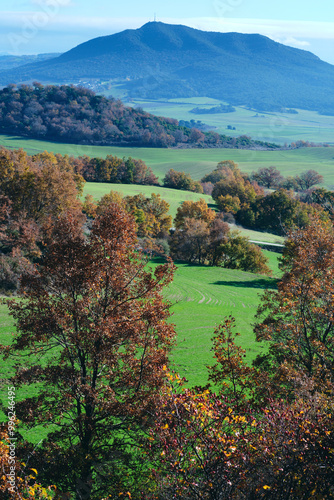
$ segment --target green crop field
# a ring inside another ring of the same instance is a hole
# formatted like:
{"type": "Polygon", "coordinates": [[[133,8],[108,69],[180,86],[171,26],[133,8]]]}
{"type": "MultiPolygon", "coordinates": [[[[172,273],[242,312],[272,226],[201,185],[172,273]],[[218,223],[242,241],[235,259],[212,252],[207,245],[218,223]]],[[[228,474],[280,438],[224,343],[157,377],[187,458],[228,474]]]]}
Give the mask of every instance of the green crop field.
{"type": "MultiPolygon", "coordinates": [[[[176,324],[177,342],[172,354],[173,366],[180,374],[188,379],[190,385],[202,384],[206,382],[207,373],[206,366],[212,362],[211,341],[214,329],[226,316],[232,315],[236,317],[237,330],[241,333],[239,344],[247,350],[247,358],[249,362],[264,349],[255,342],[252,325],[257,307],[259,303],[259,296],[265,289],[275,287],[276,279],[241,271],[190,265],[177,262],[177,269],[173,282],[165,292],[165,296],[172,304],[171,310],[173,314],[171,321],[176,324]]],[[[0,343],[8,345],[11,341],[15,327],[5,305],[0,304],[0,343]]],[[[5,400],[7,392],[7,380],[11,373],[13,361],[2,362],[0,389],[0,397],[5,400]]],[[[273,271],[275,277],[279,276],[277,264],[278,254],[271,252],[264,252],[269,258],[269,264],[273,271]]],[[[17,392],[18,399],[23,393],[31,395],[35,394],[34,387],[25,387],[17,392]]],[[[151,267],[157,266],[155,261],[151,267]]]]}
{"type": "Polygon", "coordinates": [[[194,179],[198,180],[205,174],[213,170],[219,161],[230,159],[238,163],[242,171],[251,172],[261,167],[275,166],[281,171],[282,175],[295,175],[309,169],[315,169],[324,176],[324,186],[329,187],[334,186],[334,147],[322,148],[304,148],[292,150],[268,151],[261,151],[226,149],[180,149],[146,148],[128,148],[101,146],[87,146],[39,141],[15,136],[0,135],[0,146],[13,149],[21,147],[30,154],[35,154],[46,150],[75,156],[87,155],[93,157],[104,157],[111,153],[119,157],[128,156],[142,159],[154,172],[161,180],[170,168],[180,171],[184,171],[191,174],[194,179]]]}
{"type": "MultiPolygon", "coordinates": [[[[177,264],[178,268],[173,282],[165,295],[173,304],[171,311],[173,312],[172,321],[176,324],[177,338],[177,344],[172,355],[174,369],[188,380],[190,385],[203,384],[207,379],[207,371],[206,366],[213,363],[213,356],[211,351],[214,328],[227,316],[233,315],[236,319],[236,330],[241,333],[237,343],[246,349],[246,359],[250,362],[266,348],[256,342],[252,329],[254,318],[259,301],[259,297],[265,289],[275,287],[276,279],[240,271],[183,264],[177,264]]],[[[269,263],[277,276],[277,254],[272,253],[269,263]]]]}
{"type": "Polygon", "coordinates": [[[159,116],[164,116],[181,120],[199,120],[212,127],[216,132],[232,136],[248,135],[255,139],[283,144],[301,140],[319,143],[334,144],[334,117],[319,115],[316,111],[297,110],[298,114],[272,112],[265,112],[250,110],[243,107],[235,107],[236,111],[231,113],[202,113],[198,114],[189,112],[194,108],[207,109],[226,103],[221,101],[205,97],[172,99],[168,100],[144,100],[138,99],[128,100],[123,96],[124,105],[139,106],[149,113],[159,116]],[[235,130],[227,130],[228,126],[235,127],[235,130]]]}

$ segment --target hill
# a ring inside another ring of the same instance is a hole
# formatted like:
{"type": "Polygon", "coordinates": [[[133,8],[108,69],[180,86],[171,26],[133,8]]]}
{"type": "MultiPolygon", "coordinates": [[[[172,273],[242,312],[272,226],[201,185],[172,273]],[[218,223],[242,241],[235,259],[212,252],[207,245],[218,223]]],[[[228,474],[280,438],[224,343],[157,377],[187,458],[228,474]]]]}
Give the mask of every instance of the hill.
{"type": "Polygon", "coordinates": [[[334,66],[324,62],[310,52],[282,45],[264,36],[252,34],[205,32],[180,25],[170,25],[159,22],[150,22],[136,30],[126,30],[119,33],[90,40],[53,59],[23,66],[0,74],[0,83],[4,84],[34,80],[60,82],[106,79],[122,83],[130,95],[144,97],[176,97],[209,96],[236,105],[247,105],[260,110],[272,110],[297,107],[303,109],[316,110],[322,113],[334,113],[334,97],[332,91],[334,83],[334,66]]]}
{"type": "Polygon", "coordinates": [[[59,53],[44,53],[46,54],[28,55],[23,55],[19,56],[13,55],[0,55],[0,70],[7,70],[28,64],[33,63],[44,61],[48,59],[54,58],[60,55],[59,53]]]}
{"type": "Polygon", "coordinates": [[[212,132],[203,133],[199,130],[179,126],[178,121],[170,118],[162,118],[156,117],[139,109],[124,106],[121,101],[96,95],[91,90],[70,86],[54,86],[50,85],[45,87],[38,83],[34,83],[33,87],[26,85],[22,85],[18,88],[12,84],[0,91],[0,131],[36,138],[80,144],[163,147],[173,146],[182,147],[275,148],[279,146],[252,140],[246,136],[234,138],[212,132]]]}

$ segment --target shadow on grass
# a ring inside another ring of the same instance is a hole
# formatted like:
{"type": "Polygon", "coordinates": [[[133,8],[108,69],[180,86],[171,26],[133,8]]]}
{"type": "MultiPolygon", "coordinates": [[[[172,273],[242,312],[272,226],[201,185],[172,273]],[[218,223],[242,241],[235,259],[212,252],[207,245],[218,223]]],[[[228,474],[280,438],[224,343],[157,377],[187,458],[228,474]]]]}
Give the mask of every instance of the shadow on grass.
{"type": "Polygon", "coordinates": [[[217,281],[210,284],[217,285],[228,286],[244,288],[248,288],[269,289],[277,289],[277,284],[278,280],[274,278],[258,278],[258,279],[243,281],[217,281]]]}

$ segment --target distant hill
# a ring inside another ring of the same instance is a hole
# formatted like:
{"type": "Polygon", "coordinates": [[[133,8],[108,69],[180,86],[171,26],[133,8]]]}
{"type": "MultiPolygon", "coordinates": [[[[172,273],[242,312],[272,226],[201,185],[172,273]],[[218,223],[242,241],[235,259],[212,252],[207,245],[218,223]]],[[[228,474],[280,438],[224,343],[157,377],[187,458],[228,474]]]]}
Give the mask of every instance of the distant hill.
{"type": "Polygon", "coordinates": [[[102,145],[118,145],[157,147],[222,147],[268,149],[276,149],[277,145],[251,140],[248,136],[230,137],[212,132],[204,133],[195,128],[188,128],[180,126],[177,120],[150,115],[142,110],[124,106],[121,101],[96,95],[90,90],[83,88],[71,86],[43,86],[39,83],[35,82],[33,86],[23,84],[18,87],[12,84],[0,91],[0,132],[56,141],[72,143],[102,145]]]}
{"type": "Polygon", "coordinates": [[[119,33],[90,40],[53,59],[23,66],[16,69],[0,73],[0,83],[5,84],[36,80],[43,82],[75,82],[87,79],[113,80],[122,83],[130,95],[140,97],[181,97],[208,96],[236,105],[247,105],[258,110],[274,110],[282,108],[299,108],[334,114],[334,66],[324,62],[310,52],[282,45],[264,36],[252,34],[205,32],[180,25],[170,25],[158,22],[151,22],[135,30],[126,30],[119,33]]]}
{"type": "Polygon", "coordinates": [[[22,55],[18,56],[6,54],[0,54],[0,71],[8,70],[14,68],[28,64],[33,63],[44,61],[48,59],[52,59],[59,56],[61,53],[44,53],[46,54],[28,55],[22,55]]]}

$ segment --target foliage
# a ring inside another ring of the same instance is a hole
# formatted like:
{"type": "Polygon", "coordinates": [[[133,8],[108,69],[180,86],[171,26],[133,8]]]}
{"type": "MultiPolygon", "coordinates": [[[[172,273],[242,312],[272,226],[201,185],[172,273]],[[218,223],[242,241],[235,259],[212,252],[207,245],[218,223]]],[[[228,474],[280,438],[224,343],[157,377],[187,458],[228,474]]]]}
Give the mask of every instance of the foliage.
{"type": "Polygon", "coordinates": [[[280,189],[265,196],[259,197],[247,208],[240,210],[237,214],[237,221],[247,227],[261,229],[275,234],[284,235],[287,231],[293,227],[305,227],[309,222],[311,216],[319,211],[317,208],[301,202],[294,197],[292,193],[283,189],[280,189]]]}
{"type": "Polygon", "coordinates": [[[107,155],[106,158],[91,158],[87,156],[82,156],[78,158],[71,158],[71,160],[74,164],[76,169],[87,181],[94,182],[101,182],[146,185],[158,185],[159,183],[158,179],[153,173],[151,168],[146,165],[143,161],[139,159],[127,158],[123,157],[122,159],[112,155],[107,155]]]}
{"type": "Polygon", "coordinates": [[[232,231],[227,240],[221,243],[218,250],[220,254],[220,266],[232,269],[241,269],[245,271],[254,272],[261,274],[271,275],[271,271],[267,265],[268,259],[263,254],[260,248],[256,245],[249,242],[248,238],[241,236],[238,231],[232,231]]]}
{"type": "Polygon", "coordinates": [[[67,156],[56,155],[46,152],[30,157],[22,150],[11,151],[2,148],[0,152],[0,266],[1,290],[13,292],[18,288],[20,275],[25,271],[32,270],[32,264],[41,256],[43,249],[43,233],[48,222],[55,219],[59,215],[69,210],[80,216],[81,212],[81,202],[77,199],[82,192],[84,181],[82,176],[76,173],[67,156]]]}
{"type": "Polygon", "coordinates": [[[284,274],[277,291],[266,292],[258,312],[260,320],[256,327],[257,340],[270,342],[269,360],[276,368],[279,378],[285,382],[291,390],[296,379],[310,379],[313,390],[326,393],[331,392],[334,378],[334,339],[333,302],[334,232],[331,224],[315,218],[307,228],[290,232],[283,256],[282,267],[284,274]]]}
{"type": "Polygon", "coordinates": [[[212,194],[212,196],[222,211],[236,213],[241,209],[246,209],[251,203],[255,201],[256,197],[263,194],[263,190],[255,183],[252,184],[248,179],[246,174],[243,174],[240,170],[237,164],[229,160],[228,161],[220,162],[212,173],[207,175],[202,178],[202,182],[210,182],[214,183],[212,194]]]}
{"type": "Polygon", "coordinates": [[[128,196],[124,198],[124,206],[126,210],[134,216],[137,226],[137,234],[141,237],[150,236],[155,238],[162,237],[167,235],[172,224],[172,217],[168,215],[169,209],[169,204],[158,194],[152,193],[149,198],[141,194],[133,196],[128,196]]]}
{"type": "Polygon", "coordinates": [[[61,491],[72,491],[78,497],[101,498],[103,494],[118,494],[120,486],[125,481],[124,468],[131,470],[135,456],[128,451],[138,442],[139,430],[148,425],[148,412],[154,408],[157,393],[164,384],[163,366],[168,362],[167,354],[174,341],[174,328],[167,320],[169,316],[168,305],[162,300],[161,289],[172,280],[173,265],[169,263],[157,267],[153,275],[135,248],[135,224],[131,217],[117,205],[113,203],[93,223],[89,236],[84,236],[80,222],[70,214],[62,215],[52,228],[43,260],[33,275],[22,277],[25,301],[9,301],[8,306],[17,324],[18,332],[11,346],[2,348],[5,357],[18,355],[26,358],[26,363],[18,366],[12,381],[15,387],[35,383],[38,391],[36,397],[27,397],[16,404],[17,416],[29,426],[54,424],[52,430],[40,449],[34,455],[41,476],[56,483],[61,491]]]}
{"type": "MultiPolygon", "coordinates": [[[[14,456],[10,455],[10,445],[16,449],[16,441],[9,437],[9,424],[0,426],[0,495],[3,500],[20,500],[37,499],[51,500],[54,496],[55,487],[51,486],[44,488],[40,483],[36,482],[37,470],[33,468],[29,468],[26,464],[19,460],[14,456]]],[[[15,423],[18,424],[17,420],[15,423]]]]}
{"type": "Polygon", "coordinates": [[[216,214],[213,210],[209,208],[207,204],[202,197],[201,199],[197,201],[185,200],[182,204],[177,210],[176,216],[174,220],[174,224],[177,229],[182,228],[184,224],[185,219],[189,218],[203,221],[209,224],[216,218],[216,214]]]}
{"type": "Polygon", "coordinates": [[[10,151],[1,147],[0,154],[0,194],[9,198],[14,212],[29,219],[39,220],[49,216],[55,217],[63,211],[81,208],[77,198],[81,194],[84,183],[83,178],[75,172],[68,160],[68,157],[46,152],[30,157],[22,149],[10,151]]]}
{"type": "Polygon", "coordinates": [[[198,181],[194,181],[189,175],[184,172],[178,172],[172,169],[170,169],[166,174],[163,180],[163,186],[169,188],[178,189],[195,192],[199,193],[203,193],[203,189],[201,185],[198,181]]]}
{"type": "Polygon", "coordinates": [[[320,184],[323,180],[323,176],[314,170],[309,170],[300,174],[300,176],[296,176],[296,181],[301,191],[309,189],[313,186],[317,184],[320,184]]]}
{"type": "Polygon", "coordinates": [[[269,167],[264,167],[260,168],[255,172],[252,173],[252,179],[259,183],[258,184],[267,188],[276,188],[280,185],[284,178],[276,167],[271,166],[269,167]]]}
{"type": "Polygon", "coordinates": [[[203,199],[198,202],[185,201],[182,206],[178,209],[175,221],[175,225],[176,229],[172,235],[170,243],[171,255],[176,259],[198,264],[202,265],[207,264],[213,266],[220,266],[232,269],[241,269],[245,271],[255,272],[265,274],[271,274],[270,268],[266,265],[267,259],[262,253],[259,247],[249,242],[247,238],[243,237],[237,232],[231,232],[228,225],[220,214],[216,215],[207,205],[203,199]]]}
{"type": "MultiPolygon", "coordinates": [[[[18,86],[10,85],[0,90],[0,129],[10,133],[35,138],[82,144],[160,147],[165,147],[189,144],[195,147],[204,144],[220,147],[242,147],[256,145],[257,141],[238,139],[218,134],[214,141],[211,134],[204,134],[198,130],[179,126],[177,120],[164,117],[156,117],[142,110],[124,106],[121,101],[99,95],[95,95],[93,91],[80,87],[63,85],[59,86],[51,85],[44,86],[35,81],[33,86],[24,85],[18,86]]],[[[263,143],[263,147],[270,146],[263,143]]]]}

